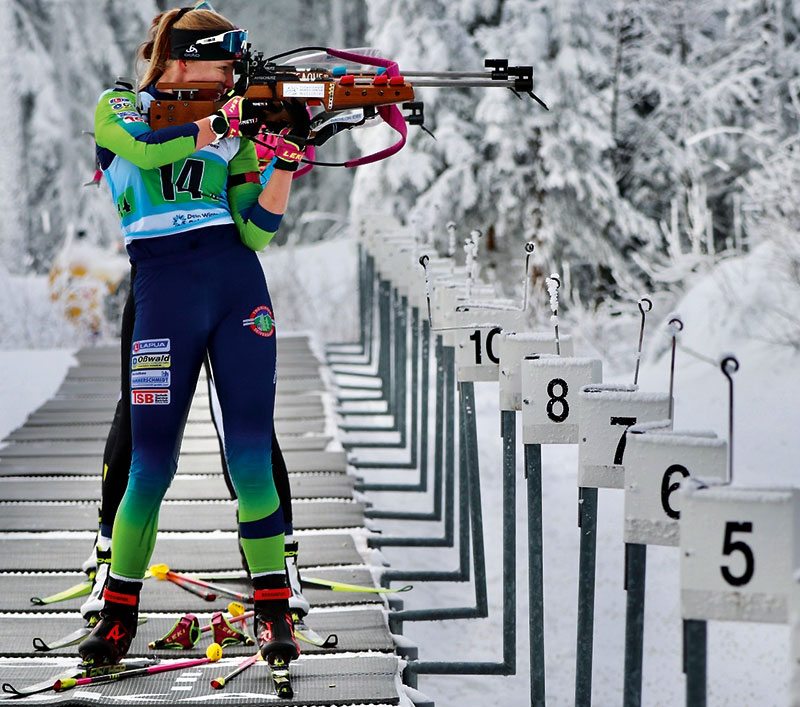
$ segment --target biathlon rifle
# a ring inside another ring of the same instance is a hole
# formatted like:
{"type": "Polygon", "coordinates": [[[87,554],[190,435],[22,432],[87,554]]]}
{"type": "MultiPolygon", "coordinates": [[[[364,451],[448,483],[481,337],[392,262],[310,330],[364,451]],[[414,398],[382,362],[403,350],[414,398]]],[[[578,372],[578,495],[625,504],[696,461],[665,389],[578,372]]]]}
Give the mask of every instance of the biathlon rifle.
{"type": "MultiPolygon", "coordinates": [[[[424,127],[423,103],[417,99],[415,89],[422,87],[477,88],[508,88],[519,97],[526,93],[546,109],[545,103],[533,93],[533,70],[531,66],[509,66],[508,59],[486,59],[484,72],[445,71],[441,72],[414,71],[401,73],[396,62],[358,52],[320,47],[305,47],[265,58],[262,52],[247,47],[234,67],[238,77],[234,92],[247,98],[258,112],[259,129],[273,134],[292,124],[292,118],[282,102],[296,100],[318,110],[311,120],[309,145],[318,146],[338,132],[363,125],[373,118],[381,118],[401,136],[393,146],[379,152],[342,163],[306,161],[313,165],[354,167],[388,157],[401,149],[406,141],[406,123],[424,127]],[[275,62],[306,51],[291,65],[275,62]],[[330,67],[337,60],[344,62],[341,66],[330,67]],[[397,105],[410,112],[403,116],[397,105]]],[[[221,108],[225,100],[200,100],[198,94],[222,88],[217,84],[198,82],[186,84],[159,83],[157,89],[176,95],[174,99],[155,99],[150,103],[149,124],[154,129],[193,122],[221,108]]]]}

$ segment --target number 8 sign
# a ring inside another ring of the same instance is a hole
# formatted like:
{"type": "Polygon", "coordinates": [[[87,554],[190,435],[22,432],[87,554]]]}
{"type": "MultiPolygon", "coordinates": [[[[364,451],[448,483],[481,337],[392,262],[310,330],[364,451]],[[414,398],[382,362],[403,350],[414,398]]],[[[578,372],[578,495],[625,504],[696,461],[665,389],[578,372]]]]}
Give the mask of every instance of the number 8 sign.
{"type": "Polygon", "coordinates": [[[602,382],[602,364],[600,360],[584,358],[571,358],[537,354],[522,361],[521,370],[523,444],[578,443],[578,407],[580,403],[579,392],[585,385],[602,382]]]}
{"type": "Polygon", "coordinates": [[[680,542],[681,554],[681,611],[684,619],[751,621],[782,623],[788,622],[787,604],[793,573],[798,564],[798,541],[800,537],[799,490],[790,488],[782,489],[735,488],[712,483],[708,485],[693,480],[684,484],[679,493],[682,503],[680,542]]]}

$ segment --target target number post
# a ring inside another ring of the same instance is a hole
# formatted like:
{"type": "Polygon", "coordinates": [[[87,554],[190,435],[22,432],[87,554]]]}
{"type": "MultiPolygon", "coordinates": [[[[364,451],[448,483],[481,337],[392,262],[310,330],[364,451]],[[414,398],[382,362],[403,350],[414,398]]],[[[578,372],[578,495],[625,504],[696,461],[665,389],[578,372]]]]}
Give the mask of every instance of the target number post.
{"type": "Polygon", "coordinates": [[[673,432],[666,429],[648,430],[638,425],[628,430],[624,469],[625,486],[624,527],[624,539],[626,543],[675,546],[679,545],[682,498],[678,491],[684,481],[694,475],[724,481],[728,479],[727,460],[727,442],[710,433],[673,432]]]}
{"type": "Polygon", "coordinates": [[[579,414],[579,460],[578,483],[579,487],[602,488],[624,488],[624,460],[629,428],[637,424],[668,419],[670,409],[668,393],[642,393],[633,385],[602,384],[585,386],[578,394],[580,398],[579,414]]]}
{"type": "Polygon", "coordinates": [[[680,560],[681,614],[684,619],[746,621],[784,623],[788,621],[788,602],[793,576],[798,566],[798,547],[800,540],[799,490],[794,488],[738,488],[703,479],[691,479],[684,483],[678,494],[681,498],[680,560]]]}
{"type": "Polygon", "coordinates": [[[522,416],[522,435],[524,444],[574,444],[579,442],[579,410],[582,400],[579,394],[582,388],[590,384],[599,384],[602,380],[602,361],[595,359],[568,357],[543,354],[535,354],[524,359],[521,363],[522,416]]]}

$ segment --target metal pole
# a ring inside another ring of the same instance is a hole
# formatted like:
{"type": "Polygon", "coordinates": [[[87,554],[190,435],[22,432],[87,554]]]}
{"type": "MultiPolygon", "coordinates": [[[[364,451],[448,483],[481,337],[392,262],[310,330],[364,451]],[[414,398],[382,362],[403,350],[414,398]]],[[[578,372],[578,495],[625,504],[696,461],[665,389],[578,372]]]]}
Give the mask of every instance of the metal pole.
{"type": "Polygon", "coordinates": [[[707,698],[707,622],[700,620],[683,620],[684,638],[684,671],[686,675],[686,707],[705,707],[707,698]]]}
{"type": "Polygon", "coordinates": [[[587,707],[591,706],[592,680],[593,634],[596,548],[597,507],[597,488],[581,487],[579,491],[579,514],[580,544],[577,632],[577,647],[575,701],[576,707],[587,707]]]}
{"type": "Polygon", "coordinates": [[[537,707],[545,705],[545,676],[543,554],[542,521],[542,477],[541,444],[526,444],[524,448],[527,485],[528,545],[529,620],[530,648],[530,704],[537,707]]]}
{"type": "Polygon", "coordinates": [[[647,545],[625,543],[625,588],[627,593],[624,672],[624,707],[637,707],[641,706],[642,690],[644,613],[645,605],[646,558],[647,545]]]}
{"type": "MultiPolygon", "coordinates": [[[[514,413],[505,413],[502,421],[504,432],[503,486],[503,617],[502,662],[462,662],[450,661],[410,662],[403,673],[416,684],[416,676],[420,674],[473,674],[510,675],[516,673],[516,491],[514,443],[514,413]],[[509,426],[506,414],[510,415],[510,434],[506,435],[509,426]]],[[[480,618],[488,615],[482,511],[474,399],[474,383],[465,381],[459,387],[461,402],[462,446],[466,447],[465,458],[469,479],[470,510],[475,570],[476,606],[440,610],[438,618],[427,612],[402,612],[408,615],[414,615],[415,620],[439,618],[480,618]]]]}
{"type": "MultiPolygon", "coordinates": [[[[454,419],[455,409],[454,393],[455,379],[454,348],[450,347],[442,347],[443,366],[442,371],[444,402],[444,437],[442,441],[445,473],[444,482],[444,538],[420,538],[420,542],[427,546],[452,547],[455,541],[455,448],[456,444],[454,419]]],[[[469,558],[468,493],[468,484],[463,456],[460,452],[459,465],[459,568],[455,570],[433,571],[389,570],[382,572],[380,580],[381,586],[388,587],[392,581],[467,581],[470,575],[469,558]]],[[[381,540],[372,537],[369,542],[381,544],[381,540]]],[[[392,628],[392,632],[399,633],[403,631],[392,628]]],[[[393,620],[390,614],[390,628],[393,620]]]]}

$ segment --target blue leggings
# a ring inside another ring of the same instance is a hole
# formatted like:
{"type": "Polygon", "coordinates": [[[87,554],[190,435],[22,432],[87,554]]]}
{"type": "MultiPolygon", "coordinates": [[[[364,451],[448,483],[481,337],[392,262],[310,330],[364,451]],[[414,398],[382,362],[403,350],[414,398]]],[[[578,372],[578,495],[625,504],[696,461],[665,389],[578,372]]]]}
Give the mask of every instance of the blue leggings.
{"type": "Polygon", "coordinates": [[[225,455],[239,502],[240,536],[252,575],[284,570],[284,523],[271,469],[271,446],[276,374],[276,337],[271,303],[263,271],[255,253],[241,243],[234,226],[197,229],[180,235],[150,239],[128,246],[136,268],[134,287],[135,319],[131,357],[131,424],[133,445],[129,483],[114,522],[111,573],[123,578],[143,579],[155,544],[160,504],[176,471],[181,439],[204,355],[208,351],[221,408],[225,433],[225,455]]]}

